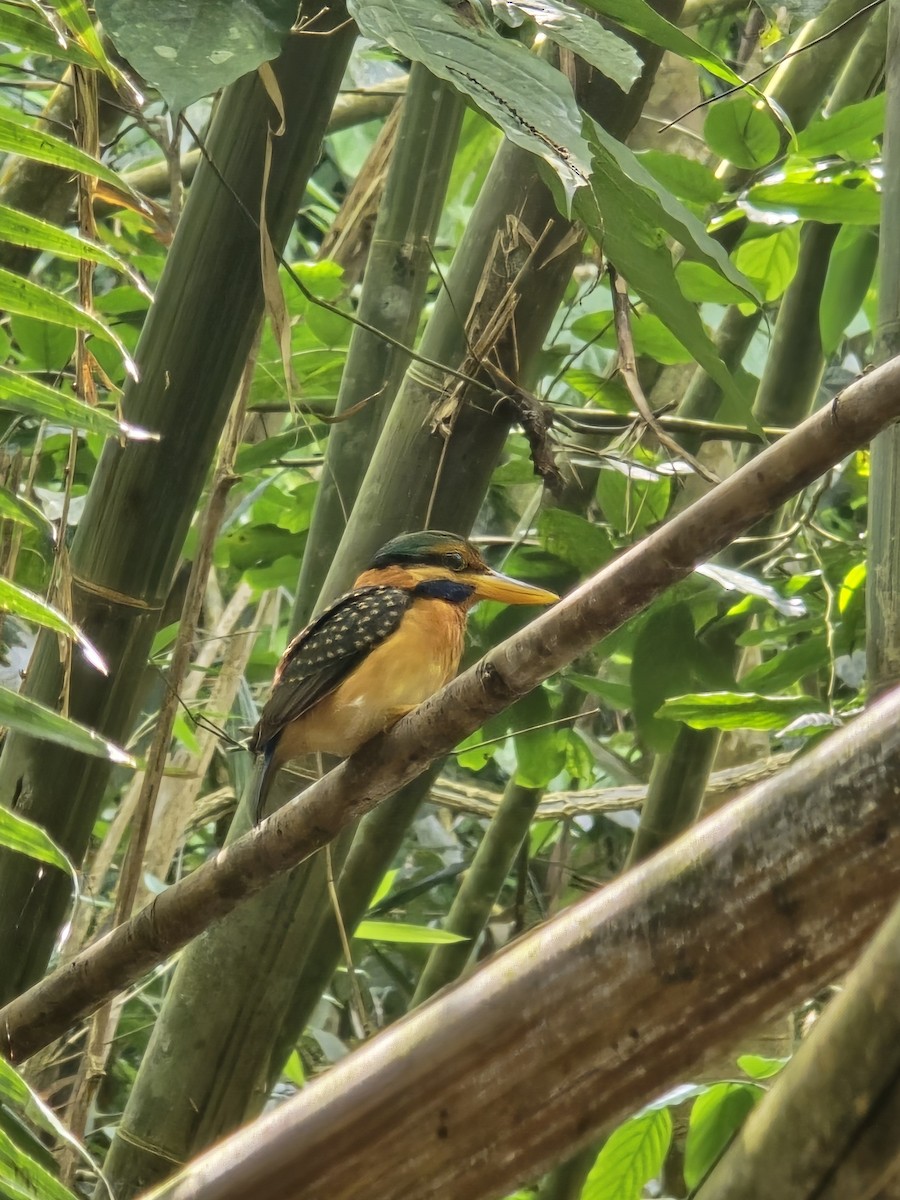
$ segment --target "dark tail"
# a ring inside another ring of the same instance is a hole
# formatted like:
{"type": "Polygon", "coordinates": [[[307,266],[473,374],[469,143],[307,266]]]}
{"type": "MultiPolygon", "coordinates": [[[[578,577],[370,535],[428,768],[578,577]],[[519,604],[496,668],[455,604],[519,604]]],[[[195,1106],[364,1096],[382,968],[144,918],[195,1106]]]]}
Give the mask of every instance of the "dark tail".
{"type": "Polygon", "coordinates": [[[275,754],[278,739],[273,739],[265,749],[257,764],[250,809],[253,825],[258,825],[265,815],[265,810],[269,791],[273,780],[278,769],[275,754]]]}

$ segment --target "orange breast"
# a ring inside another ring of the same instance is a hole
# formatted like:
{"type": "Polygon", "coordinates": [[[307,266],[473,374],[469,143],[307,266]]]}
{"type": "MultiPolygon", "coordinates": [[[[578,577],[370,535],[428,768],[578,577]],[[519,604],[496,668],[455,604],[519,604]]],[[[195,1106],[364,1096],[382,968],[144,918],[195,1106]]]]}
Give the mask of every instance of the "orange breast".
{"type": "Polygon", "coordinates": [[[404,616],[400,629],[372,651],[363,662],[337,689],[282,732],[275,755],[279,763],[316,751],[345,757],[444,686],[456,673],[463,650],[466,613],[461,607],[435,599],[416,602],[404,616]]]}

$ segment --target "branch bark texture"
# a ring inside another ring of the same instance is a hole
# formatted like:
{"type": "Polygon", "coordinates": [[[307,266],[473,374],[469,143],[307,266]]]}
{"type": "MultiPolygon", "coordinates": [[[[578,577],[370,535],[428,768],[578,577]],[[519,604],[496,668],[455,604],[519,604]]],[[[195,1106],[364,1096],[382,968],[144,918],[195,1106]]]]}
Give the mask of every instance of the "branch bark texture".
{"type": "Polygon", "coordinates": [[[898,357],[851,385],[836,400],[637,545],[627,551],[540,618],[501,645],[385,735],[372,742],[246,836],[233,843],[189,877],[155,898],[149,907],[0,1010],[0,1047],[15,1062],[29,1056],[244,900],[263,889],[278,874],[306,858],[495,714],[589,649],[671,586],[900,415],[900,361],[898,357]]]}

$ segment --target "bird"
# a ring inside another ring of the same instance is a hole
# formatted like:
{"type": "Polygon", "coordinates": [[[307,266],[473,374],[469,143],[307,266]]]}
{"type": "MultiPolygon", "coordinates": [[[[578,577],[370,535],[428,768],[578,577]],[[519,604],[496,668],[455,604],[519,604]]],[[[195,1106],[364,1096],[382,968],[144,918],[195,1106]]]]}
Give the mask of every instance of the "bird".
{"type": "Polygon", "coordinates": [[[290,642],[277,667],[269,697],[249,741],[249,749],[261,759],[252,806],[255,824],[262,820],[271,783],[279,770],[292,760],[317,752],[345,758],[439,690],[456,674],[462,654],[468,612],[480,600],[491,599],[513,604],[549,605],[560,598],[554,592],[508,577],[490,568],[474,545],[458,535],[436,529],[398,535],[380,548],[350,590],[327,607],[290,642]]]}

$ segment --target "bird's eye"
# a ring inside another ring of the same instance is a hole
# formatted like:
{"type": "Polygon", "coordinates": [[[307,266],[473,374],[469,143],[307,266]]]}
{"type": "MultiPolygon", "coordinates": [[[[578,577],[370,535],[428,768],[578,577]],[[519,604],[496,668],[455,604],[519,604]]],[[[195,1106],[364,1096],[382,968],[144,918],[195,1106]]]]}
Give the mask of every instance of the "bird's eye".
{"type": "Polygon", "coordinates": [[[444,565],[449,569],[456,572],[462,571],[466,565],[466,561],[463,555],[458,552],[448,552],[443,557],[444,565]]]}

